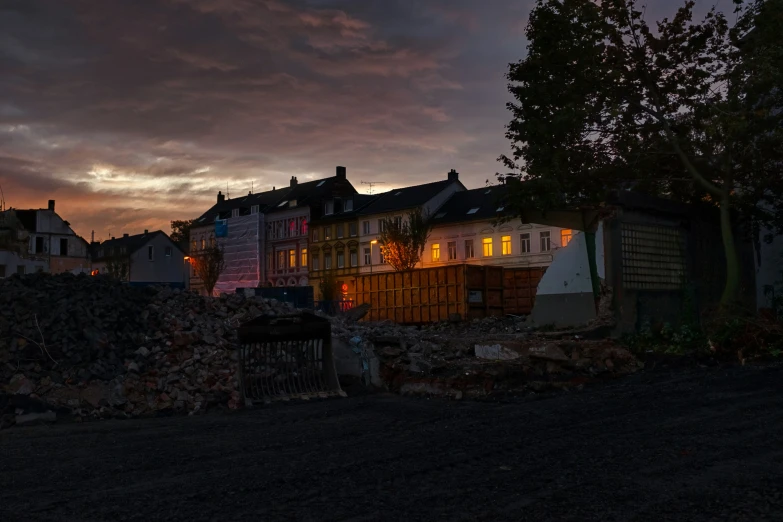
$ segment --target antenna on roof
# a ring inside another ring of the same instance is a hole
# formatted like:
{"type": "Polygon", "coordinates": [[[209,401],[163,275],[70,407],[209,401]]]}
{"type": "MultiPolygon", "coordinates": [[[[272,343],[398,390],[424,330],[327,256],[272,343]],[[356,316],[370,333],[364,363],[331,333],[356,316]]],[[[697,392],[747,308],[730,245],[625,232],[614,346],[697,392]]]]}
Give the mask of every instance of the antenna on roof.
{"type": "Polygon", "coordinates": [[[4,195],[2,190],[2,186],[0,184],[0,211],[4,211],[5,209],[5,204],[4,195]]]}
{"type": "Polygon", "coordinates": [[[229,185],[227,181],[227,187],[226,198],[229,199],[230,199],[229,185]]]}
{"type": "Polygon", "coordinates": [[[251,180],[251,194],[253,193],[254,187],[253,180],[251,180]]]}
{"type": "Polygon", "coordinates": [[[361,184],[365,184],[370,186],[369,187],[368,193],[370,196],[373,192],[373,186],[379,184],[385,184],[385,182],[369,182],[361,181],[361,184]]]}

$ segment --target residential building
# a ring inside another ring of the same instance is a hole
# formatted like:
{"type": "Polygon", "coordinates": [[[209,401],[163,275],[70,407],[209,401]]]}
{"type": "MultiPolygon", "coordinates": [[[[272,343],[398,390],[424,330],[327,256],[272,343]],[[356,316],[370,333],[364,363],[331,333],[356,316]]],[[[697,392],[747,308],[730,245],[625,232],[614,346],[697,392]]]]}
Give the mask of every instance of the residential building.
{"type": "MultiPolygon", "coordinates": [[[[196,220],[190,233],[192,254],[198,255],[198,250],[213,242],[219,243],[224,250],[226,266],[215,288],[215,292],[232,292],[239,287],[278,286],[305,286],[309,284],[308,234],[311,212],[320,213],[323,202],[335,197],[356,194],[356,190],[348,181],[345,167],[337,166],[335,176],[301,183],[293,176],[287,187],[231,199],[219,192],[216,204],[196,220]]],[[[191,271],[191,290],[203,291],[203,286],[191,271]]]]}
{"type": "Polygon", "coordinates": [[[87,242],[73,231],[69,222],[62,219],[55,211],[55,200],[49,200],[47,208],[26,210],[10,209],[0,213],[0,229],[4,229],[7,241],[5,246],[0,246],[0,278],[16,273],[21,274],[42,271],[54,273],[87,271],[90,265],[87,242]],[[15,243],[14,248],[9,248],[8,242],[15,243]]]}
{"type": "Polygon", "coordinates": [[[164,284],[175,287],[185,288],[187,284],[187,270],[183,253],[167,234],[160,230],[152,232],[145,230],[143,234],[130,235],[126,234],[118,238],[113,237],[106,241],[91,244],[93,274],[107,274],[112,272],[112,265],[123,266],[123,279],[134,285],[164,284]]]}
{"type": "Polygon", "coordinates": [[[385,262],[377,242],[382,224],[386,219],[401,220],[406,219],[406,214],[412,210],[421,209],[425,215],[432,217],[438,213],[443,205],[456,193],[467,190],[459,180],[459,174],[453,169],[447,175],[447,179],[425,184],[391,190],[382,194],[376,199],[362,208],[357,214],[358,220],[358,245],[359,269],[360,273],[368,273],[378,271],[392,271],[392,267],[385,262]]]}
{"type": "Polygon", "coordinates": [[[504,201],[507,190],[505,185],[496,185],[455,193],[432,217],[433,226],[422,258],[421,267],[428,267],[451,263],[465,263],[481,265],[501,265],[505,267],[547,267],[552,261],[554,251],[568,244],[577,232],[553,226],[525,223],[521,218],[510,218],[505,210],[504,201]]]}
{"type": "Polygon", "coordinates": [[[354,194],[354,195],[331,199],[324,202],[321,215],[313,218],[310,228],[310,240],[308,248],[310,269],[309,278],[317,300],[321,300],[320,283],[328,268],[334,277],[337,285],[337,290],[348,299],[355,293],[355,280],[364,264],[368,264],[367,254],[361,251],[359,240],[361,221],[358,213],[381,196],[371,195],[354,194]]]}

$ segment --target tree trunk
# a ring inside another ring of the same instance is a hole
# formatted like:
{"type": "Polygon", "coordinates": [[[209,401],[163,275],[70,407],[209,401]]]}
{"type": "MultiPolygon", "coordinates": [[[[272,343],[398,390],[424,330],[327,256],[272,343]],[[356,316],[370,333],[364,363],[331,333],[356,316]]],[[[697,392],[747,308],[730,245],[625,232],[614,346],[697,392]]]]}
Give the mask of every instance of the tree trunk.
{"type": "Polygon", "coordinates": [[[720,204],[720,211],[721,231],[726,263],[726,278],[723,293],[721,297],[720,304],[721,310],[726,311],[728,307],[736,302],[738,295],[740,280],[740,270],[739,261],[735,244],[731,220],[730,207],[730,197],[728,188],[723,188],[720,204]]]}

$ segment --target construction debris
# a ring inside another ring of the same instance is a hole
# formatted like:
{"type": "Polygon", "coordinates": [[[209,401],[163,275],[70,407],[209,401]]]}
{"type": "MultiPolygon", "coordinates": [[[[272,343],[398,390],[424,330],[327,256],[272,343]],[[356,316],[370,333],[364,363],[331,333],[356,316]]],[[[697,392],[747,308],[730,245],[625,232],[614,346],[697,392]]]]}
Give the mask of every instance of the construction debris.
{"type": "MultiPolygon", "coordinates": [[[[214,408],[238,408],[242,404],[237,379],[236,328],[242,322],[263,315],[282,315],[296,312],[288,304],[233,294],[211,299],[175,289],[161,288],[135,288],[104,277],[35,274],[22,277],[14,276],[0,281],[0,381],[4,385],[6,394],[39,399],[52,408],[65,407],[76,419],[101,418],[121,418],[177,412],[193,414],[214,408]]],[[[44,411],[34,418],[22,407],[0,400],[0,415],[6,425],[12,415],[17,423],[52,418],[44,411]]]]}

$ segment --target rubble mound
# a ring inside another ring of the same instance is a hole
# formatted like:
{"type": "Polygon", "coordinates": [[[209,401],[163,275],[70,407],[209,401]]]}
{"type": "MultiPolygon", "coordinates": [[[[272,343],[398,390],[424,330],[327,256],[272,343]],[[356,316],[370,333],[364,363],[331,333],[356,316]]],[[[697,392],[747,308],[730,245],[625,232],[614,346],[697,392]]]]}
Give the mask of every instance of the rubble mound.
{"type": "MultiPolygon", "coordinates": [[[[239,406],[236,356],[233,349],[238,324],[262,315],[281,315],[296,312],[289,304],[234,294],[211,298],[168,287],[133,287],[105,277],[67,274],[52,275],[40,273],[0,279],[0,383],[8,394],[28,396],[55,407],[68,407],[76,417],[129,417],[177,410],[193,412],[216,406],[234,408],[239,406]]],[[[26,415],[15,401],[5,400],[4,423],[9,424],[8,416],[26,415]]]]}

